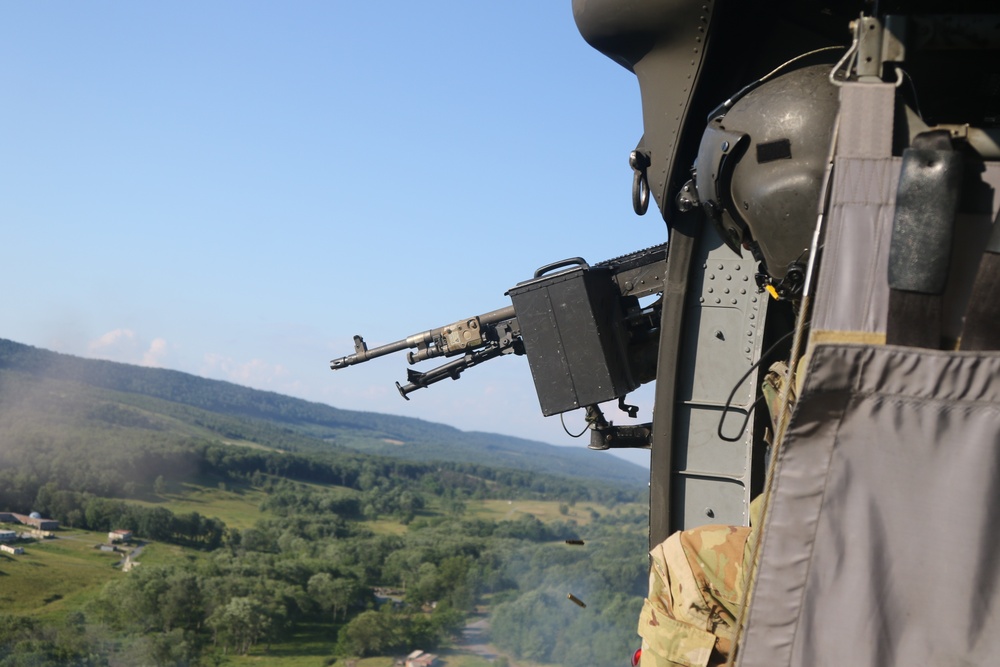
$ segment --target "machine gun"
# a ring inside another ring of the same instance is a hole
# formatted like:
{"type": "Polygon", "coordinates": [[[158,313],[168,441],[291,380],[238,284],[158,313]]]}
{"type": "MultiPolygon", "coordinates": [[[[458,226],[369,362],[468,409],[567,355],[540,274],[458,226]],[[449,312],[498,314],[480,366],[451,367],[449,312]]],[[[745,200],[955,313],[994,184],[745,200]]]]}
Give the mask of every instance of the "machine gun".
{"type": "Polygon", "coordinates": [[[447,357],[462,354],[461,358],[426,372],[407,369],[407,385],[395,384],[403,399],[409,400],[408,394],[447,378],[458,379],[464,370],[504,354],[524,355],[524,349],[513,305],[496,310],[413,335],[398,341],[370,349],[360,335],[354,335],[355,353],[331,361],[331,369],[337,370],[406,349],[417,349],[407,353],[407,360],[411,365],[423,360],[441,356],[447,357]]]}
{"type": "Polygon", "coordinates": [[[667,244],[662,244],[590,266],[579,256],[539,267],[532,279],[517,284],[507,292],[513,305],[468,318],[370,349],[360,335],[354,335],[355,353],[330,361],[333,371],[407,349],[409,365],[437,357],[461,357],[425,372],[407,369],[407,384],[395,383],[401,396],[409,401],[408,394],[447,378],[458,379],[464,370],[506,354],[527,355],[542,413],[547,416],[586,407],[592,448],[648,446],[650,427],[615,427],[604,418],[597,404],[617,399],[620,407],[634,417],[638,409],[624,404],[626,394],[655,377],[661,299],[642,307],[638,299],[662,293],[667,244]]]}

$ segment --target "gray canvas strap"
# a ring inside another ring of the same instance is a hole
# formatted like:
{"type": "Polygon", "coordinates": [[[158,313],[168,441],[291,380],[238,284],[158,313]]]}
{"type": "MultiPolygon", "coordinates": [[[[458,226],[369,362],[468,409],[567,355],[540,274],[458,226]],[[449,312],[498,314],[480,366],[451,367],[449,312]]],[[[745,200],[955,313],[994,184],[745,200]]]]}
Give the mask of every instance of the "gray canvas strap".
{"type": "Polygon", "coordinates": [[[895,92],[893,85],[871,84],[846,84],[841,89],[841,112],[830,204],[812,321],[812,330],[846,331],[883,335],[886,325],[886,305],[888,288],[885,278],[887,267],[887,252],[899,173],[899,158],[892,158],[890,138],[872,128],[892,127],[895,92]]]}

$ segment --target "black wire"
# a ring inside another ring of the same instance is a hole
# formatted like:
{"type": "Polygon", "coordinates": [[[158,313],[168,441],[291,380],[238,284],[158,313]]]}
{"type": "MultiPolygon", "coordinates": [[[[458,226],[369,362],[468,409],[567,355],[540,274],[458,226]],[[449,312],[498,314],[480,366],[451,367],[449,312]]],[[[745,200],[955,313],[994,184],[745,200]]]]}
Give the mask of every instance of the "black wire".
{"type": "Polygon", "coordinates": [[[721,116],[725,115],[736,103],[750,92],[768,81],[787,67],[798,61],[821,52],[846,48],[842,46],[831,46],[817,49],[798,55],[783,63],[773,70],[760,78],[746,85],[733,95],[710,112],[707,118],[707,123],[721,116]]]}
{"type": "Polygon", "coordinates": [[[736,392],[739,388],[748,378],[767,358],[778,346],[795,333],[794,329],[785,334],[772,344],[761,356],[741,377],[733,388],[724,406],[719,422],[717,433],[719,438],[727,442],[735,442],[739,441],[750,419],[753,410],[764,397],[758,397],[748,409],[746,416],[741,426],[739,433],[736,437],[730,438],[724,435],[722,431],[725,418],[732,406],[731,404],[736,392]]]}
{"type": "Polygon", "coordinates": [[[561,424],[566,434],[573,438],[578,438],[585,434],[589,428],[589,424],[580,433],[575,435],[570,432],[567,427],[564,420],[564,413],[560,413],[560,418],[561,424]]]}

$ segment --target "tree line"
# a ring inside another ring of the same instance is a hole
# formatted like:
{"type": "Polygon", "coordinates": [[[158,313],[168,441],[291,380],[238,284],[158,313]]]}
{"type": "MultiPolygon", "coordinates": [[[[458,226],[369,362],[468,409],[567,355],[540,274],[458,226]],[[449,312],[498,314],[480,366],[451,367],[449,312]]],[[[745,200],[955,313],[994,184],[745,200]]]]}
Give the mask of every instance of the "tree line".
{"type": "MultiPolygon", "coordinates": [[[[401,654],[418,647],[429,651],[452,640],[475,605],[492,599],[494,642],[519,657],[557,664],[580,664],[581,651],[618,660],[631,643],[645,570],[645,516],[599,517],[584,529],[570,521],[546,524],[529,515],[502,521],[467,518],[460,510],[448,515],[418,515],[401,535],[375,535],[358,520],[366,517],[363,492],[346,496],[344,490],[303,484],[261,473],[253,479],[267,493],[262,503],[277,516],[240,531],[218,524],[220,539],[198,544],[207,557],[167,566],[143,566],[111,582],[88,606],[57,624],[0,616],[0,665],[199,665],[218,654],[264,652],[272,642],[286,641],[304,627],[326,626],[337,639],[332,657],[401,654]],[[400,602],[375,598],[378,586],[404,591],[400,602]],[[570,591],[588,601],[584,611],[565,598],[570,591]],[[587,537],[583,547],[566,545],[565,540],[587,537]]],[[[40,489],[37,501],[55,509],[86,497],[82,519],[97,522],[110,515],[123,522],[138,505],[61,490],[49,483],[40,489]]],[[[135,530],[163,531],[165,514],[152,510],[161,520],[135,530]]],[[[368,490],[389,491],[376,475],[368,490]]],[[[411,481],[411,492],[420,492],[420,481],[411,481]]]]}
{"type": "MultiPolygon", "coordinates": [[[[0,665],[112,665],[124,654],[149,665],[196,665],[216,654],[265,652],[271,643],[286,640],[306,625],[324,624],[337,639],[334,656],[360,656],[404,653],[417,647],[429,650],[449,641],[462,627],[466,614],[486,596],[500,595],[521,614],[519,578],[532,585],[545,581],[551,558],[562,561],[568,552],[579,567],[583,562],[559,542],[580,535],[572,523],[547,525],[529,517],[513,521],[489,521],[442,517],[420,519],[403,535],[375,535],[361,525],[337,516],[292,514],[286,518],[263,520],[245,531],[227,531],[227,540],[200,560],[163,566],[143,566],[111,581],[91,603],[61,626],[0,616],[0,665]],[[375,589],[382,586],[404,591],[400,602],[376,599],[375,589]],[[24,638],[37,633],[49,638],[45,646],[24,638]]],[[[602,576],[622,576],[620,564],[593,551],[579,553],[602,576]]]]}

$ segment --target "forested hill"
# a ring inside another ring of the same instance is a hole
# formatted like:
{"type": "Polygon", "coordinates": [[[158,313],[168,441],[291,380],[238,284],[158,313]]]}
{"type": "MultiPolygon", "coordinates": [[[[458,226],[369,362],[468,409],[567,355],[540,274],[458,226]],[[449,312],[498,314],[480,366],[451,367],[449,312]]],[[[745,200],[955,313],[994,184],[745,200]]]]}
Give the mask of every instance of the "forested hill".
{"type": "Polygon", "coordinates": [[[643,468],[606,454],[581,448],[564,447],[496,434],[468,432],[423,420],[368,412],[349,411],[322,404],[175,371],[70,356],[0,339],[0,377],[10,372],[36,380],[57,380],[61,387],[88,387],[113,392],[124,408],[114,416],[146,419],[159,414],[173,423],[184,422],[225,441],[238,441],[305,453],[319,453],[345,446],[362,452],[419,461],[444,460],[533,471],[624,484],[634,488],[645,487],[649,475],[643,468]]]}

